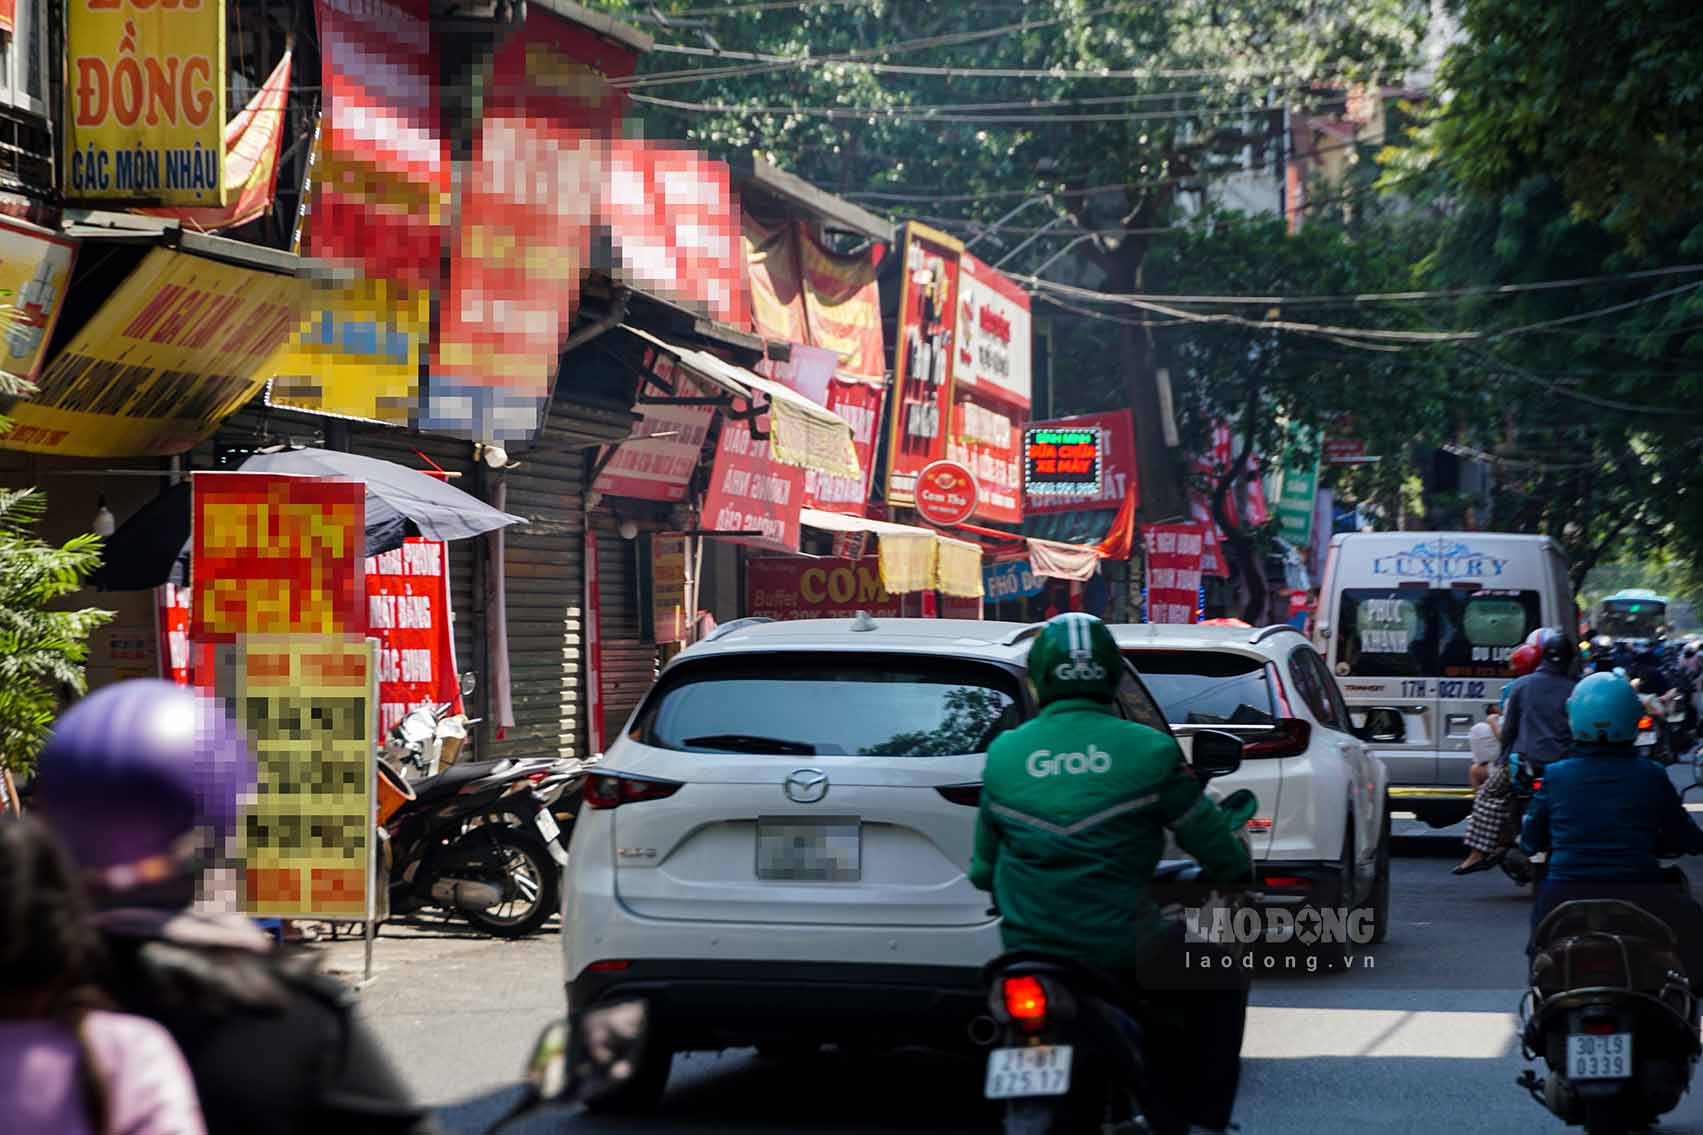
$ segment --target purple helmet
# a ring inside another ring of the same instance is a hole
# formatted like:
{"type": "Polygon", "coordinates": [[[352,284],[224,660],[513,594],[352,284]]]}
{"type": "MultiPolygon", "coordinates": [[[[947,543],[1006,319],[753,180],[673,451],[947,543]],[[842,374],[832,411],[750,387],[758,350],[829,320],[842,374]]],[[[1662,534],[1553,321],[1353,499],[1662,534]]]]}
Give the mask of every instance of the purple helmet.
{"type": "Polygon", "coordinates": [[[42,754],[33,794],[35,810],[55,829],[81,867],[111,889],[120,890],[183,873],[199,855],[222,847],[235,832],[241,800],[254,788],[257,767],[242,733],[217,702],[166,681],[147,679],[122,682],[102,689],[74,705],[60,719],[42,754]]]}

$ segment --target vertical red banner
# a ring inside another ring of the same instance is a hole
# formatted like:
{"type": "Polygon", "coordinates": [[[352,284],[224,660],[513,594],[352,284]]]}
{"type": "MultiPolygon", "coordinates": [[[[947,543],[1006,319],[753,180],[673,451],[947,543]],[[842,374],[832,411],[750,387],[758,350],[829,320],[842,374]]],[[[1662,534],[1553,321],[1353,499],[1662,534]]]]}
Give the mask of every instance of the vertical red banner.
{"type": "Polygon", "coordinates": [[[168,583],[156,588],[156,626],[160,663],[159,670],[160,676],[179,685],[188,686],[190,679],[190,656],[189,633],[190,597],[189,587],[168,583]]]}
{"type": "Polygon", "coordinates": [[[1197,622],[1205,537],[1204,527],[1197,524],[1151,525],[1145,529],[1146,555],[1147,622],[1167,624],[1192,623],[1197,622]]]}
{"type": "Polygon", "coordinates": [[[454,665],[448,585],[447,544],[409,537],[402,547],[365,560],[365,577],[369,635],[379,640],[379,731],[382,736],[408,712],[423,704],[450,703],[453,712],[460,712],[460,692],[454,665]]]}

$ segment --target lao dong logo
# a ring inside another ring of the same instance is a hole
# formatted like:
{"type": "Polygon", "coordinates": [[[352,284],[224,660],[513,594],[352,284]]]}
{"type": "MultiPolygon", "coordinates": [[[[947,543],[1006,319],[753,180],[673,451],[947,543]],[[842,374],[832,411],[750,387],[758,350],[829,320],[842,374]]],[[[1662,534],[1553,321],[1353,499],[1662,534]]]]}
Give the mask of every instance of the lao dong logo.
{"type": "Polygon", "coordinates": [[[1407,550],[1375,558],[1373,564],[1373,574],[1444,580],[1476,580],[1501,576],[1508,561],[1473,549],[1465,543],[1422,542],[1407,550]]]}

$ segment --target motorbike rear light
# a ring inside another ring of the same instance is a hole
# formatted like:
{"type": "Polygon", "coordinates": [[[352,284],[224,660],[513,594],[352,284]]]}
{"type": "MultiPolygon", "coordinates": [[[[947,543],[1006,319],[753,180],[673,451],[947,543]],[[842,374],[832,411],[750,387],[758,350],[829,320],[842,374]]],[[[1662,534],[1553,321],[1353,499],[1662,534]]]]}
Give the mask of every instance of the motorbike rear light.
{"type": "Polygon", "coordinates": [[[1032,976],[1006,977],[1002,982],[1002,997],[1007,1014],[1015,1021],[1032,1024],[1044,1022],[1047,1014],[1047,998],[1044,986],[1038,979],[1032,976]]]}
{"type": "Polygon", "coordinates": [[[544,771],[529,774],[527,778],[532,784],[537,785],[546,779],[550,774],[544,771]]]}
{"type": "Polygon", "coordinates": [[[979,807],[982,789],[981,783],[974,784],[965,784],[937,786],[936,791],[946,800],[951,803],[969,807],[979,807]]]}
{"type": "Polygon", "coordinates": [[[1610,1035],[1619,1031],[1618,1022],[1611,1017],[1583,1021],[1582,1032],[1589,1035],[1610,1035]]]}
{"type": "Polygon", "coordinates": [[[1651,730],[1654,725],[1653,717],[1645,716],[1640,718],[1637,728],[1641,731],[1651,730]]]}
{"type": "Polygon", "coordinates": [[[621,972],[630,969],[632,964],[631,960],[601,960],[592,963],[586,967],[589,972],[621,972]]]}
{"type": "Polygon", "coordinates": [[[612,809],[621,805],[670,797],[683,786],[680,782],[637,777],[608,772],[591,772],[585,777],[583,799],[586,806],[595,809],[612,809]]]}
{"type": "Polygon", "coordinates": [[[1298,756],[1306,751],[1310,743],[1310,724],[1302,719],[1287,717],[1277,721],[1273,731],[1250,740],[1244,745],[1243,758],[1265,758],[1298,756]]]}

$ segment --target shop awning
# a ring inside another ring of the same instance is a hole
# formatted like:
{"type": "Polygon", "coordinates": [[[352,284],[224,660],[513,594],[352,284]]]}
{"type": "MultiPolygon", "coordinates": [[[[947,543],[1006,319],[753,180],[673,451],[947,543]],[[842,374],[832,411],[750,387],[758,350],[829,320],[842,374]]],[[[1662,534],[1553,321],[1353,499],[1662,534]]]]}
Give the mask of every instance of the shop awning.
{"type": "Polygon", "coordinates": [[[776,460],[833,476],[861,478],[850,423],[789,388],[708,353],[668,341],[645,330],[625,323],[622,329],[672,356],[697,378],[769,413],[772,453],[776,460]],[[766,406],[757,404],[766,398],[766,406]]]}
{"type": "Polygon", "coordinates": [[[848,533],[867,533],[875,536],[883,587],[892,595],[935,589],[953,597],[982,598],[981,548],[975,544],[948,537],[932,529],[807,508],[801,512],[801,524],[824,531],[848,533]]]}

